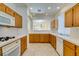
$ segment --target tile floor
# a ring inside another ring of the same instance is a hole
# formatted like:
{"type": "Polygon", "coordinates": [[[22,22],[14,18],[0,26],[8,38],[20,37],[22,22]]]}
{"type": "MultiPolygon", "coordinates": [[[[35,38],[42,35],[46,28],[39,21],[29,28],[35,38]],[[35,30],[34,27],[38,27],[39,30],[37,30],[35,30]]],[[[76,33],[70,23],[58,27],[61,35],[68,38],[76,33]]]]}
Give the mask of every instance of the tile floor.
{"type": "Polygon", "coordinates": [[[53,47],[48,43],[30,43],[30,45],[28,49],[24,52],[23,56],[58,56],[58,55],[54,49],[55,48],[51,48],[53,47]]]}

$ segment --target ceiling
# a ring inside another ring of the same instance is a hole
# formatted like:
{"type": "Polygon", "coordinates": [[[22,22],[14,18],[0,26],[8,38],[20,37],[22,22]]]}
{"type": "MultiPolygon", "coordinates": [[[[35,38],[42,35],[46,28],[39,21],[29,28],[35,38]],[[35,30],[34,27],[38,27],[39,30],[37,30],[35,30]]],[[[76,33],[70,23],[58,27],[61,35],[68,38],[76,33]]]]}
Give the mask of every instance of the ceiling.
{"type": "Polygon", "coordinates": [[[40,19],[41,17],[41,19],[44,18],[50,18],[54,17],[56,13],[58,13],[61,9],[69,4],[70,3],[28,3],[26,4],[29,10],[29,12],[32,16],[32,18],[40,19]]]}
{"type": "Polygon", "coordinates": [[[68,6],[72,3],[14,3],[17,4],[17,7],[23,7],[27,8],[28,11],[29,9],[28,13],[31,19],[50,19],[54,17],[63,7],[68,6]]]}

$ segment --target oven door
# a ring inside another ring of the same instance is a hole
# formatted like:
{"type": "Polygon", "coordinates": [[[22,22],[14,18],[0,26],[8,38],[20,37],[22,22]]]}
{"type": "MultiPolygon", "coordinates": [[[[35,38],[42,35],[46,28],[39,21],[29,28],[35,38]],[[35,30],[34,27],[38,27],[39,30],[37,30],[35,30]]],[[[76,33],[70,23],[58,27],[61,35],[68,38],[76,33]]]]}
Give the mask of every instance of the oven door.
{"type": "Polygon", "coordinates": [[[21,51],[19,50],[20,48],[21,47],[17,46],[8,51],[4,53],[3,52],[3,56],[19,56],[21,54],[19,52],[21,51]]]}
{"type": "Polygon", "coordinates": [[[3,56],[19,56],[20,54],[20,40],[18,40],[14,42],[5,46],[2,48],[3,52],[3,56]]]}

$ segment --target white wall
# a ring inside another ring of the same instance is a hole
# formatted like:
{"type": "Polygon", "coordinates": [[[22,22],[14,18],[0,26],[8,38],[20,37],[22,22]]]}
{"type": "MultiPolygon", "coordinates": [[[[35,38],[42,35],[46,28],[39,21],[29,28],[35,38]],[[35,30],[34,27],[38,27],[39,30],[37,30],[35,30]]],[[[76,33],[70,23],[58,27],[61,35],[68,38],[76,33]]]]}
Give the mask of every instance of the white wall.
{"type": "Polygon", "coordinates": [[[65,22],[64,18],[65,20],[64,13],[63,13],[59,15],[58,18],[58,33],[66,34],[70,34],[70,28],[65,28],[65,23],[63,22],[65,22]]]}
{"type": "Polygon", "coordinates": [[[22,25],[23,23],[22,28],[12,28],[4,27],[0,27],[0,34],[1,32],[0,36],[12,36],[10,35],[15,36],[19,35],[17,36],[25,34],[27,35],[28,34],[27,27],[27,7],[21,7],[16,5],[18,4],[10,3],[5,3],[5,5],[9,6],[11,8],[22,16],[22,22],[23,20],[22,25]]]}

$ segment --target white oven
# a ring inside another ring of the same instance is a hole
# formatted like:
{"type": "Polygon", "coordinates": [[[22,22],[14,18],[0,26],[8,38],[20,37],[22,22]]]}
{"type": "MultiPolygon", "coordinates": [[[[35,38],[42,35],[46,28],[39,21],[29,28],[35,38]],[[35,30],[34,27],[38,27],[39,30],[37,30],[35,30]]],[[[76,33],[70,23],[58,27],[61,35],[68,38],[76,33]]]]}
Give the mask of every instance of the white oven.
{"type": "Polygon", "coordinates": [[[12,42],[12,43],[7,45],[2,48],[3,52],[3,56],[19,56],[20,54],[20,40],[16,40],[18,41],[12,42]]]}

